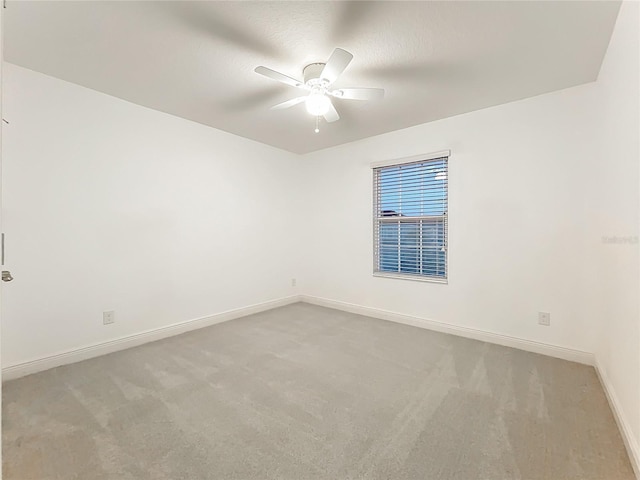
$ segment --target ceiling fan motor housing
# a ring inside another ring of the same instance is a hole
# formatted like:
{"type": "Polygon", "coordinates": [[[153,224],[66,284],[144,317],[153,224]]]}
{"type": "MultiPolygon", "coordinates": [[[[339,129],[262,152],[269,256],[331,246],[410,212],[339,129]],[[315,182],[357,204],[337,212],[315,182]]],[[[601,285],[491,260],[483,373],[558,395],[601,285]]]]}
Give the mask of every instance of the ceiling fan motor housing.
{"type": "Polygon", "coordinates": [[[305,85],[312,87],[317,86],[321,86],[323,83],[328,84],[326,80],[321,80],[321,74],[325,66],[325,63],[314,63],[306,66],[303,70],[304,81],[305,85]]]}
{"type": "Polygon", "coordinates": [[[327,63],[317,62],[306,65],[302,71],[304,83],[296,79],[263,66],[256,67],[254,72],[277,81],[306,91],[307,95],[288,100],[270,108],[274,110],[289,108],[304,102],[308,113],[316,117],[316,134],[318,130],[318,117],[323,117],[329,123],[337,121],[341,118],[333,105],[330,97],[342,98],[349,100],[365,100],[378,99],[384,97],[384,90],[376,88],[348,88],[329,90],[349,64],[353,58],[352,54],[341,48],[335,48],[327,63]]]}

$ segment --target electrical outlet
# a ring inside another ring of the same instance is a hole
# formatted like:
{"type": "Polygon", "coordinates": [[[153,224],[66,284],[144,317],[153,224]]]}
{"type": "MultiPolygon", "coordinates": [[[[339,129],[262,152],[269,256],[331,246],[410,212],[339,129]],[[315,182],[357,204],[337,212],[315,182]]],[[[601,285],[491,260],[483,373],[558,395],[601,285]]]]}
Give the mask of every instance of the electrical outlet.
{"type": "Polygon", "coordinates": [[[294,278],[292,278],[291,281],[291,286],[294,287],[297,285],[297,280],[294,278]]]}
{"type": "Polygon", "coordinates": [[[550,326],[550,313],[544,312],[539,312],[538,319],[538,321],[539,325],[548,326],[550,326]]]}
{"type": "Polygon", "coordinates": [[[115,312],[113,311],[106,311],[104,312],[103,313],[103,325],[113,324],[115,321],[115,312]]]}

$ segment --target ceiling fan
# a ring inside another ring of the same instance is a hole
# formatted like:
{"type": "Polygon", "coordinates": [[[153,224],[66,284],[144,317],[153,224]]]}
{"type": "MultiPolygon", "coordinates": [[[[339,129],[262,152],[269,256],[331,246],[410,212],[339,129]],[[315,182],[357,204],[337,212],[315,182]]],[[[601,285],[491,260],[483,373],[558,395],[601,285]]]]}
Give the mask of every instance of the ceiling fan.
{"type": "Polygon", "coordinates": [[[326,63],[313,63],[306,66],[303,70],[303,82],[263,66],[255,67],[255,72],[277,81],[309,92],[308,94],[280,103],[270,108],[274,110],[289,108],[305,101],[307,111],[316,117],[316,127],[315,132],[319,133],[319,117],[323,116],[328,123],[339,120],[339,115],[331,101],[331,97],[352,100],[369,100],[380,99],[384,97],[384,89],[378,88],[351,88],[331,89],[332,85],[349,64],[353,58],[352,54],[340,48],[336,48],[326,63]]]}

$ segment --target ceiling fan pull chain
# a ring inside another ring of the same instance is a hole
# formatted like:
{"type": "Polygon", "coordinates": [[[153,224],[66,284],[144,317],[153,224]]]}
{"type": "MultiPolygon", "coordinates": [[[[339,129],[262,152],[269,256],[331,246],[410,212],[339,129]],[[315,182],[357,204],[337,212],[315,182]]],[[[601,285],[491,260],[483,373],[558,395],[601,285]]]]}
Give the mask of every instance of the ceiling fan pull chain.
{"type": "Polygon", "coordinates": [[[349,100],[372,100],[384,98],[384,90],[380,88],[342,88],[338,90],[329,90],[330,86],[336,81],[353,59],[352,54],[340,48],[335,48],[326,64],[318,62],[307,65],[302,71],[303,82],[263,66],[255,67],[254,72],[287,85],[307,91],[308,95],[299,97],[283,102],[271,107],[272,110],[279,110],[289,108],[304,102],[308,113],[316,118],[315,133],[319,133],[319,123],[322,116],[327,123],[337,122],[340,117],[330,98],[334,97],[349,100]]]}

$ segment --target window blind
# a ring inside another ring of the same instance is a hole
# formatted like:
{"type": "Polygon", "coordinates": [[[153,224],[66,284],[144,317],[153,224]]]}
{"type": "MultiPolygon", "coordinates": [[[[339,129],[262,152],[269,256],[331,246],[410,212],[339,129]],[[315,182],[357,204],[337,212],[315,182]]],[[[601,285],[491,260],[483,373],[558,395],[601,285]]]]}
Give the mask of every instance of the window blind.
{"type": "Polygon", "coordinates": [[[415,277],[422,279],[447,280],[447,256],[448,156],[373,168],[374,187],[374,273],[415,277]]]}

